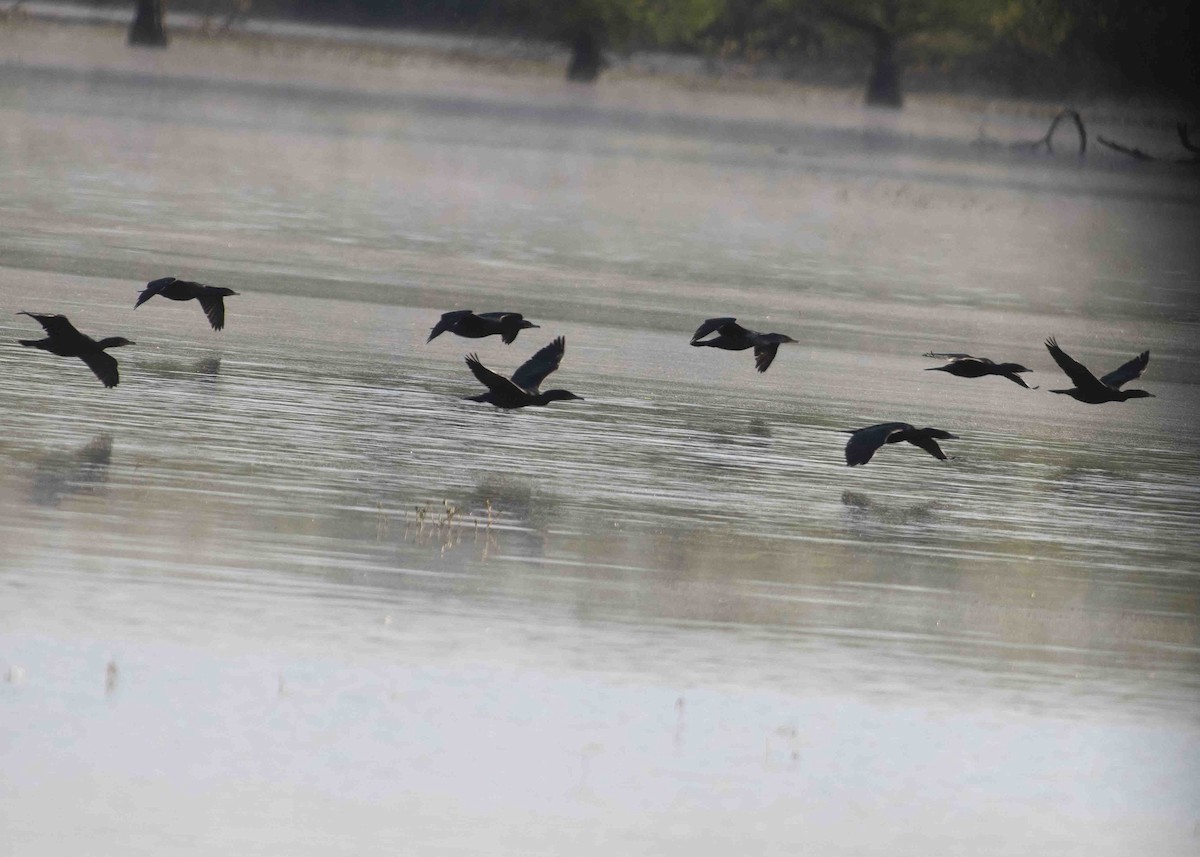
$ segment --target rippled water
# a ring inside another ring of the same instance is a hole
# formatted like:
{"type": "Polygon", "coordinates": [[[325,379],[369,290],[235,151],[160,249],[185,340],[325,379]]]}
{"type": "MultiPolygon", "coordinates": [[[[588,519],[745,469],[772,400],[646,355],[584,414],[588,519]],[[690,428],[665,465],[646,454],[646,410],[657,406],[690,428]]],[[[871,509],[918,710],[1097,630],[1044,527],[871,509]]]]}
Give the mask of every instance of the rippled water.
{"type": "Polygon", "coordinates": [[[493,81],[471,89],[400,75],[395,89],[268,80],[284,59],[243,56],[241,71],[204,66],[205,44],[182,41],[155,60],[119,53],[98,69],[45,60],[10,32],[0,94],[0,160],[7,176],[0,222],[4,431],[0,439],[0,822],[13,853],[667,853],[1190,854],[1197,848],[1200,690],[1200,442],[1196,433],[1200,193],[1191,174],[1116,160],[1018,157],[968,146],[977,117],[919,105],[899,118],[823,109],[773,115],[771,99],[662,101],[626,83],[593,93],[541,81],[493,81]],[[512,414],[461,400],[479,390],[461,360],[469,350],[503,372],[561,333],[568,353],[553,381],[586,399],[512,414]],[[89,334],[128,336],[119,388],[106,392],[81,364],[16,347],[37,326],[15,310],[62,311],[89,334]],[[1065,384],[1040,343],[1050,333],[1074,356],[1104,372],[1149,347],[1148,400],[1092,408],[1045,392],[1065,384]],[[840,430],[898,418],[955,432],[943,464],[906,445],[885,448],[867,468],[845,468],[840,430]],[[749,355],[688,348],[698,320],[724,314],[798,338],[759,376],[749,355]],[[541,324],[515,341],[424,340],[440,310],[518,308],[541,324]],[[140,283],[168,272],[231,286],[226,332],[212,333],[195,305],[155,300],[131,310],[140,283]],[[924,372],[926,350],[969,351],[1026,364],[1039,391],[924,372]]]}

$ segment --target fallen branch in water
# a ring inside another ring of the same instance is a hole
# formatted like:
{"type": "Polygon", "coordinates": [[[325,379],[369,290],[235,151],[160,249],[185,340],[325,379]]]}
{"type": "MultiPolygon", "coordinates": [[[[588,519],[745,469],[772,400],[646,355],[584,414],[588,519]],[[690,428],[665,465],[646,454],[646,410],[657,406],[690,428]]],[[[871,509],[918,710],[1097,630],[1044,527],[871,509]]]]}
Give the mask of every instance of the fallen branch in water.
{"type": "Polygon", "coordinates": [[[1076,110],[1068,108],[1060,111],[1053,119],[1045,135],[1037,140],[1020,142],[1012,144],[1012,149],[1034,151],[1044,145],[1048,153],[1053,153],[1052,142],[1053,136],[1060,122],[1065,118],[1070,118],[1075,124],[1079,137],[1079,156],[1086,155],[1087,139],[1087,134],[1082,118],[1076,110]]]}
{"type": "Polygon", "coordinates": [[[979,146],[996,147],[1004,146],[1013,150],[1034,152],[1044,146],[1049,153],[1054,153],[1052,142],[1056,130],[1061,121],[1068,118],[1074,122],[1079,136],[1079,156],[1086,155],[1087,139],[1087,133],[1082,118],[1075,109],[1065,108],[1054,117],[1045,135],[1039,139],[1003,144],[988,138],[981,127],[979,135],[974,144],[979,146]]]}
{"type": "MultiPolygon", "coordinates": [[[[1097,141],[1108,148],[1119,153],[1127,155],[1138,160],[1155,162],[1169,159],[1155,157],[1137,148],[1126,146],[1098,135],[1097,141]]],[[[1188,129],[1185,123],[1177,123],[1177,130],[1181,143],[1185,150],[1194,153],[1197,157],[1173,159],[1175,163],[1190,164],[1200,164],[1200,148],[1191,143],[1188,129]]]]}
{"type": "Polygon", "coordinates": [[[1149,161],[1157,161],[1158,159],[1137,148],[1127,147],[1113,141],[1109,140],[1102,136],[1097,136],[1097,141],[1101,144],[1119,153],[1127,155],[1138,160],[1149,161]]]}

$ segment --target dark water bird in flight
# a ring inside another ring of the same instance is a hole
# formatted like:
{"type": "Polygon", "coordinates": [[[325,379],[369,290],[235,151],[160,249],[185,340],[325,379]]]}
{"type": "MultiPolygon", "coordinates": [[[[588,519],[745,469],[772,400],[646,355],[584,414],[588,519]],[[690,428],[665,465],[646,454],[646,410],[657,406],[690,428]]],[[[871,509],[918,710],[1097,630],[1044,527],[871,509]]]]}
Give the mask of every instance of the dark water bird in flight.
{"type": "Polygon", "coordinates": [[[150,281],[139,295],[135,305],[135,309],[156,295],[175,301],[198,300],[213,329],[218,331],[223,329],[225,317],[224,298],[239,294],[228,288],[211,286],[196,282],[180,280],[174,277],[167,277],[150,281]]]}
{"type": "Polygon", "coordinates": [[[1090,404],[1099,404],[1109,402],[1119,402],[1134,398],[1153,397],[1151,393],[1140,389],[1120,390],[1124,384],[1139,377],[1148,365],[1149,351],[1145,351],[1116,369],[1098,379],[1084,366],[1067,355],[1058,345],[1052,336],[1044,342],[1052,357],[1076,386],[1070,389],[1050,391],[1055,393],[1068,395],[1080,402],[1090,404]]]}
{"type": "Polygon", "coordinates": [[[939,460],[944,460],[948,458],[937,443],[937,439],[957,439],[957,436],[943,430],[928,427],[919,429],[910,424],[902,422],[890,422],[844,432],[852,435],[845,448],[845,457],[848,466],[866,465],[879,448],[885,444],[897,443],[905,441],[921,448],[939,460]]]}
{"type": "Polygon", "coordinates": [[[925,371],[943,371],[955,376],[965,378],[977,378],[989,375],[996,375],[1006,378],[1027,389],[1037,389],[1037,387],[1030,387],[1020,378],[1018,373],[1031,372],[1028,368],[1016,363],[996,363],[987,358],[979,358],[967,354],[951,353],[927,352],[924,357],[946,359],[950,362],[938,367],[930,367],[925,371]]]}
{"type": "Polygon", "coordinates": [[[444,313],[427,338],[428,343],[445,331],[467,338],[481,338],[493,335],[500,335],[506,344],[511,344],[521,330],[540,327],[525,319],[521,313],[509,312],[500,312],[476,313],[471,310],[461,310],[444,313]]]}
{"type": "Polygon", "coordinates": [[[724,350],[738,351],[754,348],[755,365],[758,372],[765,372],[774,360],[780,344],[797,342],[792,337],[777,333],[762,333],[744,328],[732,317],[711,318],[702,323],[691,338],[690,345],[698,347],[712,347],[724,350]],[[702,338],[715,331],[717,335],[708,340],[702,338]]]}
{"type": "Polygon", "coordinates": [[[484,402],[506,409],[546,405],[553,401],[579,399],[583,398],[565,390],[557,389],[540,392],[540,387],[546,377],[557,369],[565,352],[565,338],[560,336],[537,352],[513,373],[511,380],[483,366],[476,354],[466,356],[466,363],[476,378],[488,388],[488,393],[467,397],[469,401],[484,402]]]}
{"type": "Polygon", "coordinates": [[[77,330],[63,314],[40,314],[23,311],[19,313],[35,319],[48,334],[47,338],[39,340],[19,340],[19,344],[47,351],[59,356],[80,358],[106,387],[112,388],[119,384],[118,362],[106,353],[104,349],[136,344],[130,340],[120,337],[110,337],[97,341],[77,330]]]}

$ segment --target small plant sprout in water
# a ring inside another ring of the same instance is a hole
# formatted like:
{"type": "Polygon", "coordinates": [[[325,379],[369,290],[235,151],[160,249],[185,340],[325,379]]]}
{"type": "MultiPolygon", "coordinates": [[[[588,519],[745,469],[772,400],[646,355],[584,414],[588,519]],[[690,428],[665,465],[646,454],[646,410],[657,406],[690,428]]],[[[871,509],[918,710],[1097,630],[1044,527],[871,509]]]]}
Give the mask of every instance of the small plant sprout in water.
{"type": "Polygon", "coordinates": [[[469,533],[474,544],[482,544],[482,557],[486,560],[492,539],[492,528],[496,515],[491,499],[486,499],[484,509],[478,514],[465,514],[461,507],[444,498],[440,505],[428,503],[414,507],[404,533],[404,539],[420,546],[437,546],[442,554],[460,544],[469,533]]]}

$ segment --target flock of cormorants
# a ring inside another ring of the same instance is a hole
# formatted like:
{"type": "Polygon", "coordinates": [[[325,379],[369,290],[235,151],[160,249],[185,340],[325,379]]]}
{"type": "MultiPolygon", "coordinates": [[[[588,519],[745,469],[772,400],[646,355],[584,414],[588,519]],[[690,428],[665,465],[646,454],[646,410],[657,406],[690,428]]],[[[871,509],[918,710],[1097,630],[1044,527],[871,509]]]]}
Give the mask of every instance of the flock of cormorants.
{"type": "MultiPolygon", "coordinates": [[[[475,353],[466,356],[466,365],[488,392],[466,398],[509,410],[583,398],[565,389],[539,390],[547,377],[558,369],[565,352],[565,337],[559,336],[532,356],[508,378],[484,366],[475,353]]],[[[119,336],[95,340],[76,329],[64,315],[22,312],[42,325],[48,337],[40,340],[18,340],[21,345],[41,349],[60,356],[80,358],[107,388],[119,384],[118,362],[105,350],[136,343],[119,336]]],[[[1069,389],[1051,390],[1091,405],[1153,396],[1145,390],[1121,388],[1142,374],[1150,362],[1147,350],[1100,378],[1064,352],[1052,336],[1044,342],[1051,356],[1075,386],[1069,389]]],[[[845,432],[852,435],[844,450],[847,466],[864,465],[883,445],[908,441],[941,461],[948,458],[936,441],[957,438],[947,431],[929,427],[919,429],[905,422],[888,422],[845,432]]],[[[761,333],[741,326],[733,316],[705,320],[692,335],[690,345],[734,351],[754,349],[756,371],[765,372],[775,359],[779,346],[798,341],[782,333],[761,333]]],[[[540,327],[515,312],[476,313],[470,309],[444,313],[428,335],[427,343],[446,332],[474,340],[498,334],[507,345],[513,343],[521,330],[540,327]]],[[[238,294],[230,289],[167,277],[150,281],[136,299],[135,309],[156,295],[175,301],[198,300],[213,330],[223,330],[225,317],[224,298],[238,294]]],[[[1001,363],[960,353],[927,352],[925,357],[947,359],[947,364],[929,369],[968,379],[996,375],[1032,390],[1019,375],[1032,371],[1017,363],[1001,363]]]]}

